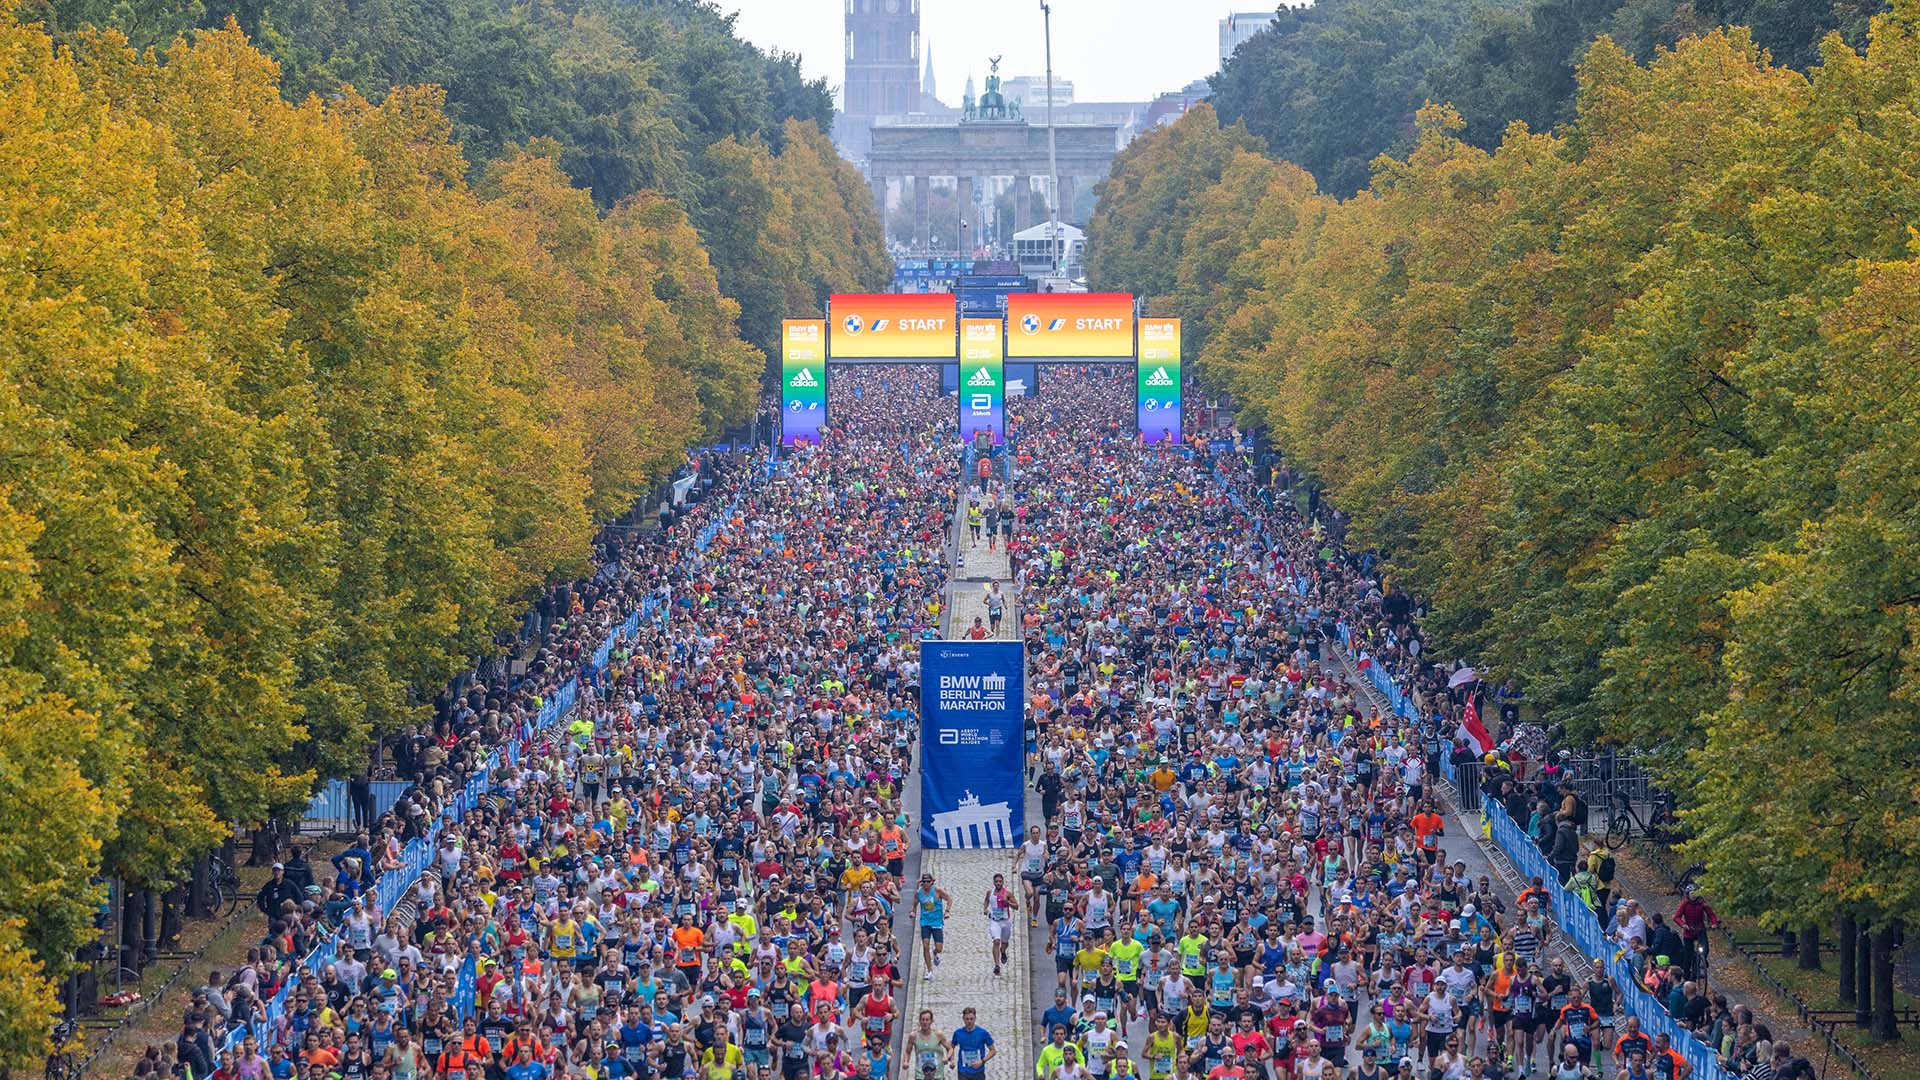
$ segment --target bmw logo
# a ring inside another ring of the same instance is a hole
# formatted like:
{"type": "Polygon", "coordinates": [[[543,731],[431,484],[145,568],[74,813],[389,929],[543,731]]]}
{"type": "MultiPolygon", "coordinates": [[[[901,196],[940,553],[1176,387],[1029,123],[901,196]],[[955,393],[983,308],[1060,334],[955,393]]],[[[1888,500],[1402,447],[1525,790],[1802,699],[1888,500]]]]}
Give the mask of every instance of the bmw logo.
{"type": "Polygon", "coordinates": [[[842,325],[850,336],[857,336],[865,329],[865,323],[861,316],[857,313],[847,315],[842,325]]]}
{"type": "Polygon", "coordinates": [[[1031,335],[1038,333],[1040,326],[1040,321],[1035,314],[1029,313],[1024,315],[1021,321],[1021,327],[1024,333],[1031,335]]]}

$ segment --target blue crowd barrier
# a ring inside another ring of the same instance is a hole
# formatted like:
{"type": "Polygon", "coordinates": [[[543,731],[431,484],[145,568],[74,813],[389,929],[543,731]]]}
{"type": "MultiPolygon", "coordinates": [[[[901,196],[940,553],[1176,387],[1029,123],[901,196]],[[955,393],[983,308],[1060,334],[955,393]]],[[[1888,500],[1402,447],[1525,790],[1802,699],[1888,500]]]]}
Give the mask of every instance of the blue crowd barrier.
{"type": "MultiPolygon", "coordinates": [[[[460,824],[492,791],[493,776],[502,764],[518,764],[521,744],[554,727],[571,714],[579,701],[583,682],[590,685],[610,660],[613,649],[636,632],[642,619],[660,619],[664,625],[669,613],[660,594],[644,596],[640,605],[599,645],[583,673],[559,687],[537,712],[536,717],[502,747],[495,749],[431,826],[426,836],[411,841],[401,854],[401,865],[380,875],[372,890],[379,920],[384,920],[432,865],[441,829],[460,824]]],[[[223,1045],[236,1049],[248,1034],[257,1034],[263,1047],[282,1028],[287,1002],[303,977],[317,978],[337,957],[333,942],[323,942],[300,959],[292,976],[264,1006],[263,1016],[252,1025],[236,1025],[223,1045]]],[[[474,961],[469,956],[457,976],[455,1005],[462,1020],[472,1011],[476,971],[474,961]]],[[[411,784],[392,782],[390,791],[377,784],[376,806],[383,796],[388,809],[411,784]]],[[[700,534],[709,543],[732,515],[732,506],[729,511],[700,534]]],[[[330,799],[334,784],[340,787],[339,799],[346,801],[345,781],[332,781],[316,800],[330,799]]]]}
{"type": "MultiPolygon", "coordinates": [[[[1559,885],[1559,875],[1539,849],[1496,801],[1482,800],[1481,805],[1489,836],[1525,878],[1539,878],[1547,887],[1555,923],[1577,950],[1608,972],[1621,991],[1620,1010],[1637,1018],[1649,1040],[1663,1033],[1691,1066],[1690,1080],[1733,1080],[1733,1075],[1721,1065],[1717,1053],[1669,1015],[1664,1005],[1641,985],[1637,974],[1586,903],[1559,885]]],[[[1423,724],[1418,707],[1382,664],[1370,658],[1362,672],[1389,705],[1394,714],[1416,724],[1423,724]]],[[[1336,625],[1341,646],[1358,665],[1354,628],[1343,620],[1336,625]]],[[[1246,504],[1217,465],[1214,474],[1233,506],[1244,513],[1246,504]]],[[[1438,754],[1440,775],[1458,790],[1461,781],[1448,753],[1438,754]]],[[[1291,584],[1298,595],[1307,596],[1310,581],[1296,574],[1291,584]]],[[[1263,526],[1259,538],[1273,546],[1263,526]]]]}
{"type": "MultiPolygon", "coordinates": [[[[335,778],[313,797],[302,818],[303,822],[320,824],[324,827],[347,828],[356,822],[348,781],[335,778]]],[[[405,781],[374,781],[369,784],[371,799],[371,817],[376,819],[388,811],[411,784],[405,781]]]]}
{"type": "MultiPolygon", "coordinates": [[[[1722,1066],[1716,1052],[1668,1014],[1666,1007],[1641,985],[1636,971],[1585,902],[1559,884],[1560,876],[1538,847],[1495,800],[1480,801],[1490,840],[1502,851],[1523,877],[1540,879],[1546,887],[1555,923],[1577,950],[1607,972],[1621,991],[1621,1009],[1638,1019],[1641,1029],[1650,1039],[1664,1033],[1691,1066],[1690,1080],[1731,1080],[1733,1075],[1722,1066]]],[[[1418,722],[1418,712],[1411,699],[1378,663],[1368,665],[1366,675],[1399,715],[1418,722]]],[[[1458,789],[1460,781],[1449,754],[1439,755],[1441,775],[1458,789]]],[[[1342,645],[1352,657],[1353,629],[1342,622],[1339,629],[1342,645]]]]}

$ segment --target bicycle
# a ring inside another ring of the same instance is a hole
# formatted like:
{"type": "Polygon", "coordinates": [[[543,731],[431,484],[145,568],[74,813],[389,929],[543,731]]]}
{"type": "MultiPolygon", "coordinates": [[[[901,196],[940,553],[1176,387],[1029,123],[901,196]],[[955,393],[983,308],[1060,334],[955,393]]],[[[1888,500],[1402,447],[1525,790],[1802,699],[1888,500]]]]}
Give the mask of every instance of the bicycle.
{"type": "Polygon", "coordinates": [[[74,1038],[77,1027],[76,1021],[69,1017],[55,1027],[50,1038],[52,1049],[47,1058],[45,1066],[45,1080],[75,1080],[81,1073],[82,1061],[78,1052],[79,1044],[74,1038]]]}
{"type": "Polygon", "coordinates": [[[1691,896],[1698,892],[1700,885],[1700,879],[1705,869],[1704,864],[1700,862],[1695,862],[1684,871],[1677,880],[1673,890],[1676,895],[1691,896]]]}
{"type": "Polygon", "coordinates": [[[1605,835],[1607,844],[1617,850],[1637,836],[1663,843],[1673,837],[1678,830],[1678,821],[1666,799],[1656,797],[1649,815],[1644,818],[1635,810],[1630,800],[1624,792],[1615,792],[1609,804],[1605,835]]]}
{"type": "Polygon", "coordinates": [[[243,900],[239,874],[221,855],[216,854],[209,857],[208,878],[208,886],[211,897],[209,911],[231,917],[239,908],[243,900]]]}

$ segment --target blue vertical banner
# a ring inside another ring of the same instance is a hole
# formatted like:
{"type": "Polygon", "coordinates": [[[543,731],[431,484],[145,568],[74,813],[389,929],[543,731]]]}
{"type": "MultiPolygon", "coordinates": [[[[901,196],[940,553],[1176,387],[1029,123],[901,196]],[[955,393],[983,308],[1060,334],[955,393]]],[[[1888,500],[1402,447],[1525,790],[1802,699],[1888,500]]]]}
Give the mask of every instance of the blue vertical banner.
{"type": "Polygon", "coordinates": [[[1021,842],[1024,825],[1024,643],[1016,641],[922,641],[921,646],[921,827],[923,848],[1010,848],[1021,842]]]}

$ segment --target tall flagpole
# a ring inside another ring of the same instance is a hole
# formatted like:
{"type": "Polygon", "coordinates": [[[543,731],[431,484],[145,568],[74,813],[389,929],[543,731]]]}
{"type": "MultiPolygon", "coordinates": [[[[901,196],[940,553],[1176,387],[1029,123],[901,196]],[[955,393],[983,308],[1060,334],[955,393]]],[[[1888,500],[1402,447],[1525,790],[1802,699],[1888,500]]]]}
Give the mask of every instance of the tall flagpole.
{"type": "Polygon", "coordinates": [[[1054,120],[1054,93],[1051,66],[1050,25],[1050,6],[1047,0],[1040,0],[1040,6],[1043,13],[1047,99],[1047,123],[1050,182],[1048,197],[1050,216],[1050,259],[1054,277],[1065,276],[1061,264],[1060,237],[1060,217],[1058,203],[1058,178],[1054,120]]]}

